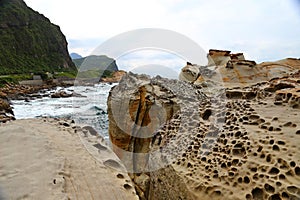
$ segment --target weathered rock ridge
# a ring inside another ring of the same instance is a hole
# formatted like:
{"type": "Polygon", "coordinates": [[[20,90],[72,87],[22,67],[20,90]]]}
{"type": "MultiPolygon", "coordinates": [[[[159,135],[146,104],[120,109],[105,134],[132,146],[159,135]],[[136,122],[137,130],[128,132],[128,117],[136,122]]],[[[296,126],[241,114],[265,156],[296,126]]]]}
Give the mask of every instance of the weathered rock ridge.
{"type": "Polygon", "coordinates": [[[299,102],[300,86],[299,59],[287,59],[273,63],[262,63],[254,67],[244,66],[237,68],[226,68],[226,64],[215,68],[205,67],[191,70],[202,75],[202,79],[191,83],[165,79],[158,77],[154,78],[130,73],[124,76],[120,83],[111,90],[108,100],[109,128],[110,139],[113,145],[114,150],[124,163],[131,175],[141,199],[300,199],[300,153],[299,143],[300,139],[299,102]]]}
{"type": "Polygon", "coordinates": [[[285,77],[289,76],[295,73],[300,70],[300,59],[289,58],[281,60],[274,62],[264,62],[257,65],[255,61],[245,60],[245,59],[242,53],[230,54],[230,51],[218,50],[210,50],[207,55],[208,61],[208,66],[202,66],[194,64],[188,62],[186,66],[181,70],[180,76],[180,80],[186,81],[191,83],[200,85],[204,83],[214,82],[218,82],[222,84],[224,88],[241,87],[245,87],[257,84],[258,83],[269,81],[273,79],[285,77]]]}

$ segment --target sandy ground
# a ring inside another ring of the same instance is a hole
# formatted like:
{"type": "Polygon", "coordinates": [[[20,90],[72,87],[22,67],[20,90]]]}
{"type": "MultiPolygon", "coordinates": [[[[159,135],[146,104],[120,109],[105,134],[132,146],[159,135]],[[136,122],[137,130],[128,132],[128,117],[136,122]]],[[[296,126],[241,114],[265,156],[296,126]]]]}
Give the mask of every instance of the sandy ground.
{"type": "Polygon", "coordinates": [[[133,186],[126,172],[122,172],[122,167],[117,158],[107,146],[100,136],[96,136],[92,130],[88,128],[83,129],[68,122],[67,123],[53,119],[28,119],[26,120],[18,120],[4,124],[0,124],[0,199],[101,199],[105,200],[114,199],[138,199],[133,186]]]}

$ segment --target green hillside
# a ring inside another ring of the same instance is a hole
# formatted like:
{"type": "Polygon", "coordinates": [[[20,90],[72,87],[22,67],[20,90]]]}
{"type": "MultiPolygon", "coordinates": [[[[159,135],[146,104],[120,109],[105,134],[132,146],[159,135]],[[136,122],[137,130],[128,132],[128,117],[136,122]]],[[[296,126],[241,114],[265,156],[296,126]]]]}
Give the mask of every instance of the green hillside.
{"type": "Polygon", "coordinates": [[[75,71],[77,70],[70,57],[67,48],[67,42],[65,37],[60,30],[59,26],[52,24],[49,19],[28,7],[22,0],[0,0],[0,75],[9,74],[18,74],[44,72],[71,71],[75,71]]]}
{"type": "Polygon", "coordinates": [[[78,77],[83,78],[87,78],[106,77],[110,77],[112,74],[112,72],[118,71],[118,67],[115,60],[104,55],[96,56],[97,55],[93,55],[77,59],[73,59],[73,61],[78,69],[78,77]]]}
{"type": "Polygon", "coordinates": [[[78,69],[80,66],[80,71],[94,70],[95,69],[113,71],[117,71],[118,69],[115,60],[104,55],[96,56],[97,55],[93,55],[77,59],[73,59],[73,61],[78,69]]]}

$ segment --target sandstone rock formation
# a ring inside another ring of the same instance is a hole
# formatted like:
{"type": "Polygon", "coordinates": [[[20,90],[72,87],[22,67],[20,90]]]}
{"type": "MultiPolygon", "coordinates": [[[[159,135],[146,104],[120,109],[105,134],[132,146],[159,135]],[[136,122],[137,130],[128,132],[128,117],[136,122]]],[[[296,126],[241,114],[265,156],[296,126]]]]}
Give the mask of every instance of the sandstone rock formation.
{"type": "Polygon", "coordinates": [[[297,72],[300,68],[300,59],[288,58],[279,61],[273,62],[264,62],[257,65],[254,61],[242,60],[230,60],[222,65],[206,66],[200,66],[196,64],[187,63],[187,65],[181,70],[180,77],[179,75],[180,80],[191,82],[195,84],[202,85],[209,82],[218,82],[222,84],[225,88],[240,87],[245,87],[259,83],[269,81],[276,78],[280,78],[288,76],[297,72]]]}
{"type": "Polygon", "coordinates": [[[214,68],[207,66],[199,69],[199,78],[195,81],[191,81],[196,76],[186,76],[191,83],[157,77],[152,79],[146,76],[136,75],[130,73],[123,77],[120,83],[111,90],[108,101],[109,127],[110,138],[116,153],[125,164],[131,176],[142,199],[300,199],[300,150],[299,146],[300,136],[299,90],[300,86],[299,59],[286,59],[278,62],[260,64],[253,67],[236,65],[232,68],[226,68],[226,63],[214,68]]]}
{"type": "MultiPolygon", "coordinates": [[[[109,127],[109,132],[114,151],[124,163],[127,169],[132,175],[133,180],[138,183],[137,190],[142,198],[147,198],[154,190],[149,191],[151,180],[148,173],[149,172],[156,171],[163,167],[167,167],[175,159],[174,154],[170,156],[169,160],[164,161],[161,157],[161,153],[158,147],[154,145],[161,145],[163,135],[159,131],[166,123],[172,119],[179,120],[179,113],[183,112],[187,116],[191,115],[191,110],[186,107],[189,103],[196,102],[201,99],[205,99],[202,93],[194,93],[194,87],[187,83],[174,80],[170,80],[159,77],[152,79],[144,75],[135,75],[129,72],[121,81],[119,85],[115,87],[110,93],[108,101],[109,127]],[[140,173],[147,172],[144,174],[140,173]]],[[[180,189],[180,179],[169,180],[174,186],[174,190],[184,190],[184,188],[180,189]]],[[[164,150],[169,153],[175,150],[173,147],[169,147],[164,150]]],[[[177,199],[177,193],[174,193],[173,199],[177,199]]],[[[186,123],[190,120],[186,118],[182,118],[186,123]]],[[[171,167],[169,170],[174,171],[171,167]]],[[[178,177],[176,174],[174,177],[178,177]]],[[[197,115],[196,111],[194,114],[197,115]]],[[[173,123],[178,124],[178,122],[173,123]]]]}
{"type": "Polygon", "coordinates": [[[119,82],[126,73],[126,71],[121,70],[117,70],[119,71],[116,71],[112,73],[112,77],[101,78],[100,82],[104,82],[113,83],[119,82]]]}
{"type": "Polygon", "coordinates": [[[300,87],[296,88],[289,89],[291,88],[284,89],[277,91],[276,92],[275,100],[274,104],[277,105],[279,105],[283,103],[288,103],[289,106],[293,108],[300,108],[300,87]]]}
{"type": "Polygon", "coordinates": [[[208,60],[208,66],[225,65],[226,65],[227,62],[231,60],[230,51],[226,50],[220,50],[210,49],[208,55],[207,54],[208,60]]]}
{"type": "Polygon", "coordinates": [[[226,65],[228,68],[232,68],[234,64],[235,65],[238,64],[238,65],[242,65],[255,66],[256,64],[256,62],[255,61],[245,60],[243,53],[230,53],[231,51],[226,50],[222,50],[210,49],[208,55],[207,53],[208,62],[207,66],[221,66],[226,65]]]}
{"type": "Polygon", "coordinates": [[[180,80],[190,82],[192,83],[196,81],[200,75],[200,67],[199,67],[196,65],[190,64],[192,63],[187,63],[187,65],[183,68],[181,69],[182,73],[180,73],[179,78],[180,80]]]}

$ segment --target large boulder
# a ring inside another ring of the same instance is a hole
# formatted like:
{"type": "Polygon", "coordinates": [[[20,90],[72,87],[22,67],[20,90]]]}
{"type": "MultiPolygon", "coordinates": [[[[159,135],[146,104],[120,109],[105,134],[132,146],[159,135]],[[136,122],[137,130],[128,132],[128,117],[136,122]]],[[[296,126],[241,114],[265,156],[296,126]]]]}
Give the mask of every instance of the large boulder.
{"type": "Polygon", "coordinates": [[[73,93],[68,93],[65,91],[61,90],[61,91],[56,92],[52,94],[51,93],[51,98],[66,98],[74,96],[73,95],[73,93]]]}
{"type": "Polygon", "coordinates": [[[183,81],[190,82],[195,82],[200,75],[200,67],[196,65],[194,65],[188,62],[186,66],[181,69],[181,73],[179,75],[179,79],[183,81]]]}

